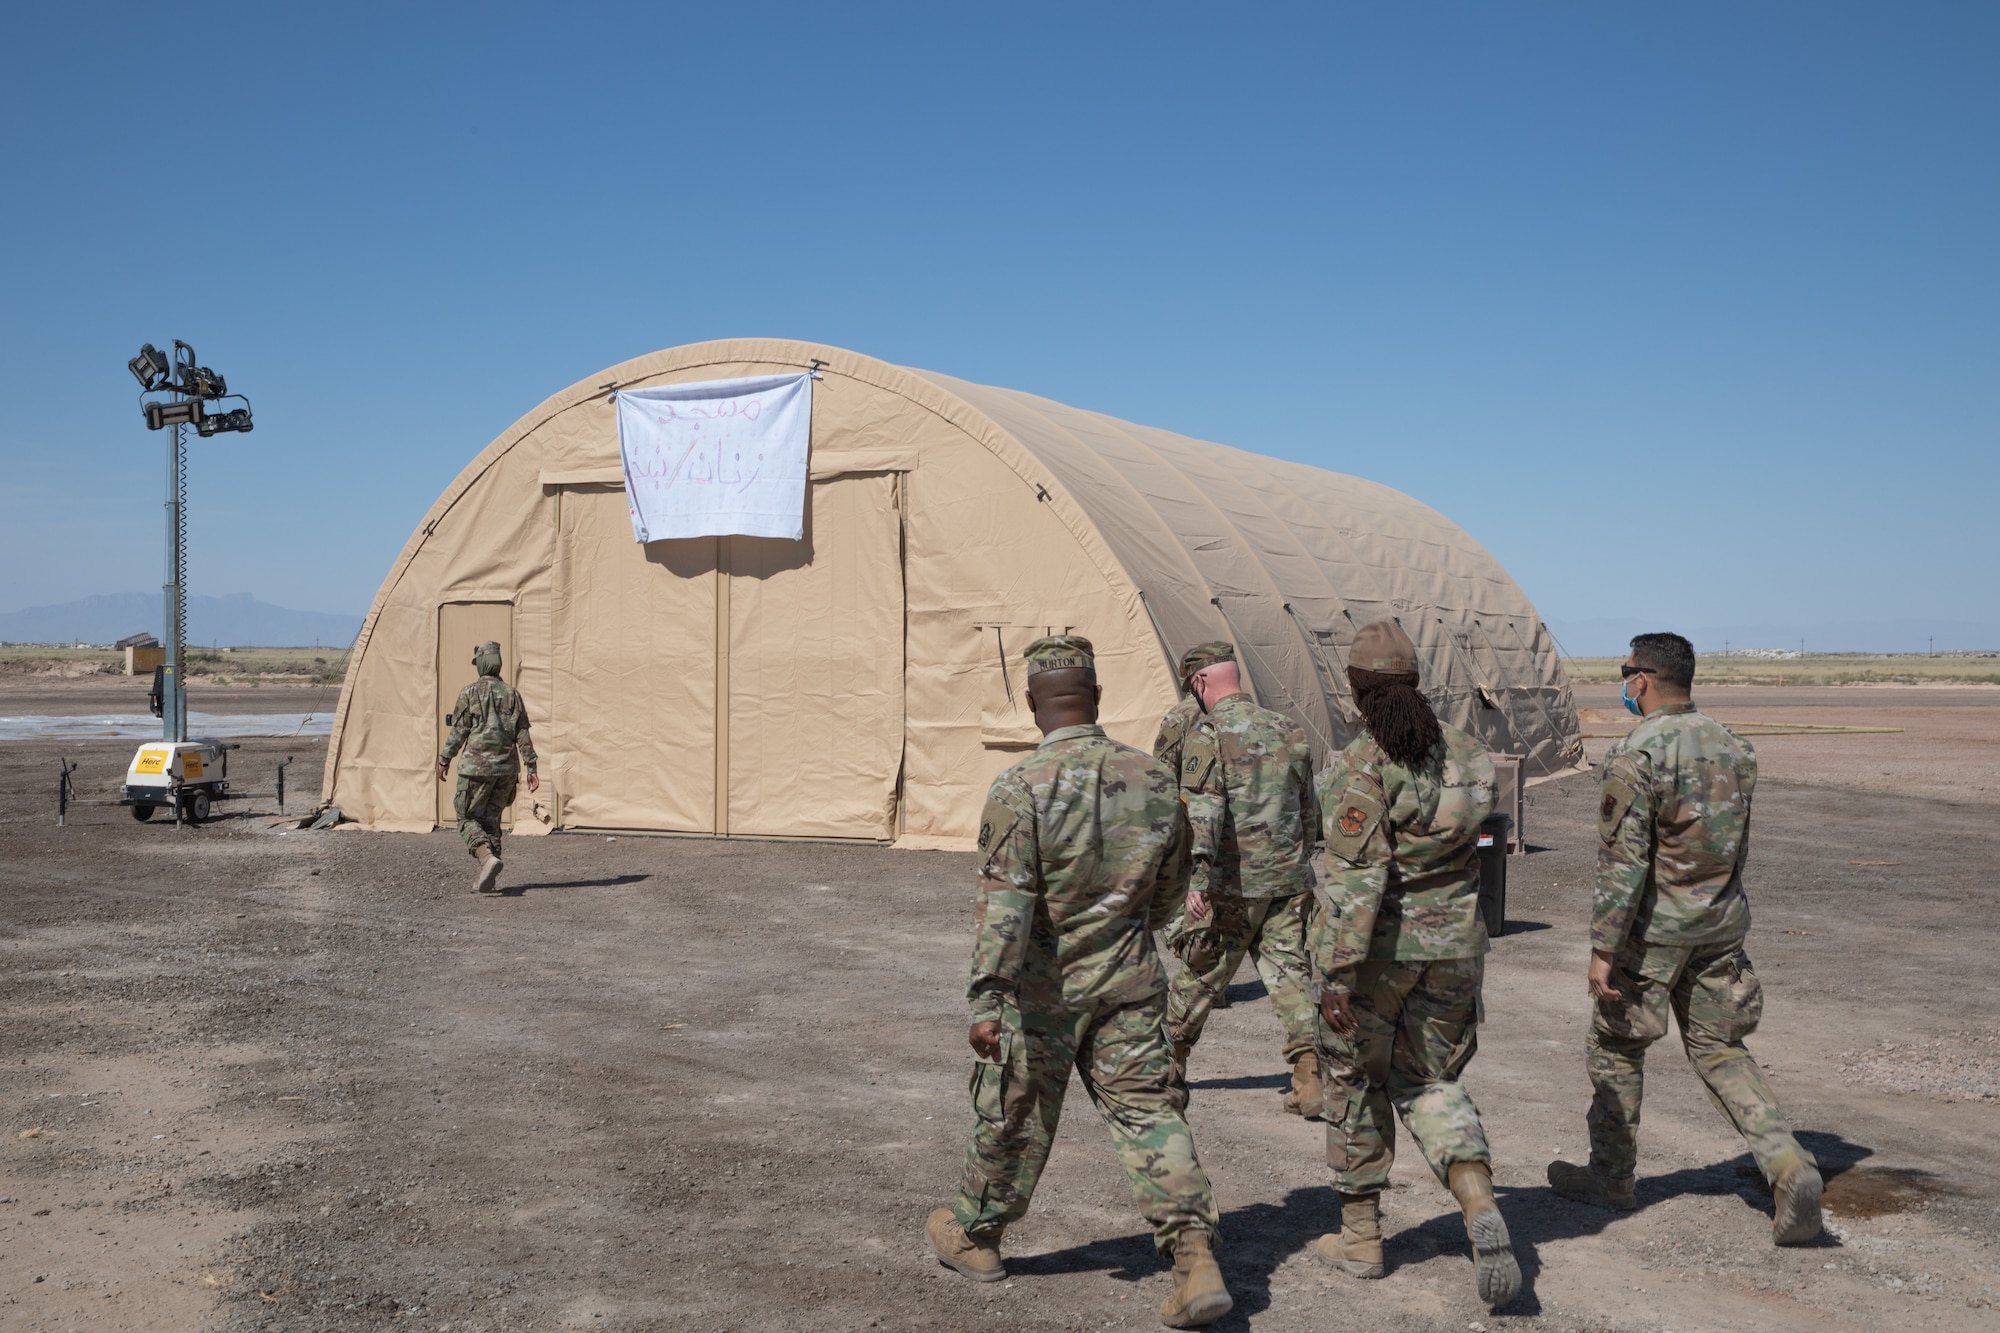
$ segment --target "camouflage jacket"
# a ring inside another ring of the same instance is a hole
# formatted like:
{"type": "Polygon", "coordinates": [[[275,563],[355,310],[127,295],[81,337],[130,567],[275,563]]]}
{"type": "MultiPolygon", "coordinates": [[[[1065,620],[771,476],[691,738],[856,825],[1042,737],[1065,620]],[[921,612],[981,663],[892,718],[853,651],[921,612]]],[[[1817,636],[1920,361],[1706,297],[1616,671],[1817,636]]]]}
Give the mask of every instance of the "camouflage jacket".
{"type": "Polygon", "coordinates": [[[1152,747],[1152,755],[1171,772],[1179,773],[1182,767],[1183,747],[1187,738],[1203,720],[1204,712],[1198,699],[1191,693],[1182,698],[1164,715],[1152,747]]]}
{"type": "Polygon", "coordinates": [[[459,777],[493,777],[517,774],[516,746],[529,774],[536,773],[538,759],[529,733],[530,723],[520,693],[497,676],[482,676],[460,691],[450,716],[451,730],[437,761],[442,768],[459,755],[459,777]]]}
{"type": "Polygon", "coordinates": [[[1309,745],[1302,731],[1283,715],[1256,705],[1245,692],[1221,698],[1184,742],[1180,779],[1190,827],[1191,890],[1249,898],[1279,898],[1309,891],[1314,884],[1308,858],[1319,835],[1319,816],[1309,745]]]}
{"type": "Polygon", "coordinates": [[[1186,818],[1171,774],[1141,751],[1111,740],[1098,725],[1079,725],[1051,731],[1036,752],[1001,774],[990,789],[980,828],[975,941],[968,992],[974,1022],[1000,1019],[1008,1002],[1027,1012],[1049,1012],[1073,1005],[1134,1003],[1165,994],[1165,977],[1152,936],[1178,911],[1185,891],[1186,818]]]}
{"type": "Polygon", "coordinates": [[[1743,882],[1756,763],[1751,745],[1687,703],[1667,705],[1647,716],[1607,754],[1599,819],[1600,840],[1593,906],[1592,948],[1615,954],[1630,937],[1675,948],[1732,941],[1746,935],[1751,919],[1743,882]]]}
{"type": "Polygon", "coordinates": [[[1420,960],[1474,957],[1490,947],[1478,909],[1477,832],[1497,802],[1495,768],[1488,750],[1466,734],[1446,724],[1441,741],[1421,768],[1412,769],[1392,761],[1366,732],[1350,743],[1320,777],[1330,911],[1317,914],[1312,943],[1326,991],[1351,991],[1354,967],[1365,960],[1420,960]]]}

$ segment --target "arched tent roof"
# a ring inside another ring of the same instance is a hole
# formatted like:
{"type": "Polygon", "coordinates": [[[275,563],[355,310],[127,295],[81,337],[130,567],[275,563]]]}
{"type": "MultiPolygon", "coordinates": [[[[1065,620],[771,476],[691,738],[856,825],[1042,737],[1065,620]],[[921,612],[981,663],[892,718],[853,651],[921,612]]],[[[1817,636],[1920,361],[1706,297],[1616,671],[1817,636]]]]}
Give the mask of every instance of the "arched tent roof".
{"type": "MultiPolygon", "coordinates": [[[[902,840],[911,845],[968,845],[986,780],[1017,755],[1022,739],[982,728],[964,637],[1003,619],[1016,629],[1065,607],[1098,642],[1112,733],[1142,746],[1177,691],[1171,664],[1191,644],[1220,637],[1236,642],[1253,694],[1301,722],[1321,759],[1355,731],[1342,667],[1355,628],[1394,615],[1420,645],[1427,688],[1447,720],[1524,759],[1529,780],[1571,769],[1582,757],[1575,710],[1551,639],[1528,599],[1487,551],[1435,511],[1382,485],[812,343],[740,338],[667,349],[595,373],[534,408],[482,451],[435,503],[389,571],[357,641],[330,742],[325,794],[365,826],[431,827],[432,680],[442,672],[440,606],[459,601],[512,604],[525,691],[576,709],[578,653],[564,647],[564,621],[593,587],[636,588],[620,579],[669,580],[678,558],[622,539],[601,541],[595,579],[557,568],[565,531],[561,495],[575,506],[621,483],[611,389],[821,367],[813,411],[814,514],[831,479],[894,473],[912,478],[899,492],[904,618],[901,770],[935,804],[902,840]]],[[[536,732],[579,748],[606,741],[573,715],[536,732]]],[[[835,557],[837,525],[831,516],[803,563],[835,557]]]]}
{"type": "Polygon", "coordinates": [[[1351,739],[1353,715],[1344,680],[1345,648],[1355,629],[1376,619],[1395,618],[1412,634],[1426,660],[1426,689],[1451,700],[1451,719],[1498,748],[1525,754],[1536,777],[1568,769],[1582,755],[1573,709],[1552,642],[1530,602],[1497,561],[1464,531],[1427,506],[1376,483],[1123,421],[1022,393],[918,371],[986,414],[1058,477],[1138,584],[1170,656],[1209,638],[1235,641],[1261,702],[1296,716],[1320,747],[1351,739]]]}

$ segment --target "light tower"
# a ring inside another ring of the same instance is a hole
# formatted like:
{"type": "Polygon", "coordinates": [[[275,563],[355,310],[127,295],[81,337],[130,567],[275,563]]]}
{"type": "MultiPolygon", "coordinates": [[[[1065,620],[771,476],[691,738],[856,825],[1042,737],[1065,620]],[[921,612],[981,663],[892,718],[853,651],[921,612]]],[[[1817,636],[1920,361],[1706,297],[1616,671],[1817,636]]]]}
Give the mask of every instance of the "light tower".
{"type": "Polygon", "coordinates": [[[173,806],[177,815],[190,814],[197,822],[207,816],[210,801],[226,794],[226,751],[213,744],[189,745],[184,673],[186,614],[186,428],[192,425],[202,437],[254,429],[248,399],[228,392],[224,377],[199,363],[193,347],[174,339],[172,358],[149,343],[127,365],[142,387],[141,406],[148,430],[171,429],[168,454],[166,505],[166,581],[164,585],[165,661],[156,680],[153,708],[162,721],[162,745],[143,746],[128,773],[124,802],[143,820],[159,806],[173,806]],[[222,412],[211,411],[209,406],[229,397],[242,400],[242,407],[222,412]]]}

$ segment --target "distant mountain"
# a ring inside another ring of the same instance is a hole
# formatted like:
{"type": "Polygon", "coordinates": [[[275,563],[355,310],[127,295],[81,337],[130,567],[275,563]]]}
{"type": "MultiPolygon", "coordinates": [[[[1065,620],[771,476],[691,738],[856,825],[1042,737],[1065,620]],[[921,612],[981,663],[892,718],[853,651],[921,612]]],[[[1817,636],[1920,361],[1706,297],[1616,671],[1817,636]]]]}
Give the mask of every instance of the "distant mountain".
{"type": "Polygon", "coordinates": [[[1872,622],[1818,623],[1775,622],[1710,626],[1618,619],[1567,620],[1551,619],[1546,623],[1564,651],[1581,656],[1624,656],[1632,636],[1646,631],[1669,630],[1686,635],[1700,653],[1764,648],[1798,650],[1802,639],[1807,653],[1917,653],[1929,651],[1935,638],[1935,651],[2000,651],[2000,625],[1942,619],[1934,621],[1912,619],[1872,622]]]}
{"type": "MultiPolygon", "coordinates": [[[[357,636],[364,617],[295,610],[259,602],[246,593],[227,596],[190,596],[185,637],[190,645],[350,647],[357,636]]],[[[92,596],[58,605],[0,613],[0,642],[109,644],[139,631],[164,634],[163,598],[155,591],[92,596]]]]}

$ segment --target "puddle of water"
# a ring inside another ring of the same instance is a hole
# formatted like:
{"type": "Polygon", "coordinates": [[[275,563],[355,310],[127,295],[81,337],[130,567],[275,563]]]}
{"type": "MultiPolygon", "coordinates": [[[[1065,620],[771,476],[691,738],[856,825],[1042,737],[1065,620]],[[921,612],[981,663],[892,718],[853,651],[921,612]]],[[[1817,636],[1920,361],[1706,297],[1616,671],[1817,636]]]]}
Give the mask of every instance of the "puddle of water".
{"type": "MultiPolygon", "coordinates": [[[[1842,1220],[1860,1220],[1905,1212],[1948,1191],[1944,1179],[1935,1173],[1915,1168],[1855,1166],[1836,1172],[1823,1164],[1824,1188],[1822,1207],[1842,1220]]],[[[1769,1186],[1754,1166],[1738,1168],[1737,1175],[1760,1194],[1769,1197],[1769,1186]]]]}
{"type": "MultiPolygon", "coordinates": [[[[161,720],[146,714],[101,715],[59,716],[39,715],[0,717],[0,741],[95,739],[159,740],[161,720]]],[[[213,715],[193,711],[189,715],[189,736],[196,738],[327,736],[331,732],[332,713],[290,714],[213,715]]]]}
{"type": "Polygon", "coordinates": [[[1910,1168],[1856,1166],[1826,1179],[1822,1207],[1844,1220],[1873,1218],[1887,1214],[1905,1212],[1917,1205],[1944,1192],[1944,1181],[1934,1173],[1910,1168]]]}

